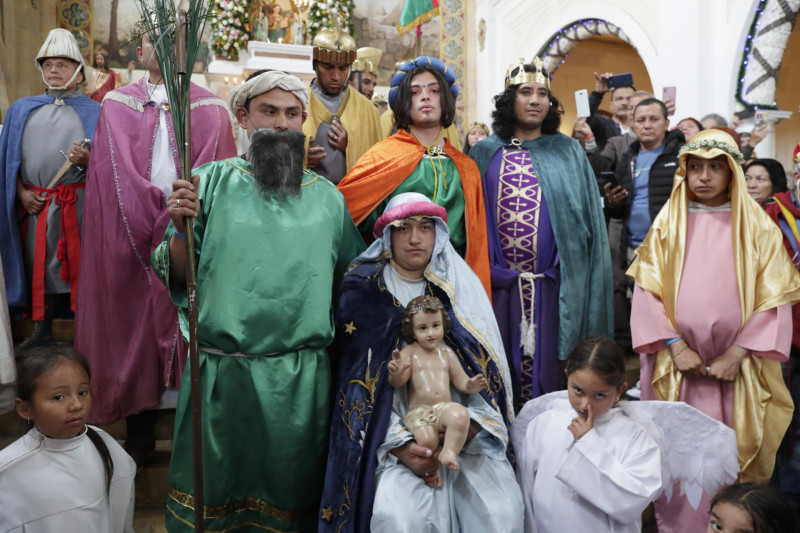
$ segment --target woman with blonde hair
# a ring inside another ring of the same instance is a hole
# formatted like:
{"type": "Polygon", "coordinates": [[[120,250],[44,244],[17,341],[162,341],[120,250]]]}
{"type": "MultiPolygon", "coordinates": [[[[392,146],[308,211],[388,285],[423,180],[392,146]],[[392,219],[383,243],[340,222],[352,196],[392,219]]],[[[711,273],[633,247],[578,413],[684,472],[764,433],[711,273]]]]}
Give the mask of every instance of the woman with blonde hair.
{"type": "MultiPolygon", "coordinates": [[[[781,232],[749,195],[741,165],[743,157],[731,135],[713,128],[699,133],[679,152],[679,162],[670,199],[656,218],[627,274],[636,281],[631,322],[634,349],[641,354],[642,400],[684,401],[736,430],[742,481],[767,482],[772,474],[776,451],[792,416],[792,402],[782,378],[780,363],[788,358],[792,333],[790,303],[800,300],[800,276],[792,266],[782,244],[781,232]]],[[[698,509],[692,509],[685,495],[676,490],[670,503],[663,497],[655,502],[659,532],[702,531],[707,523],[710,496],[704,493],[698,509]]]]}

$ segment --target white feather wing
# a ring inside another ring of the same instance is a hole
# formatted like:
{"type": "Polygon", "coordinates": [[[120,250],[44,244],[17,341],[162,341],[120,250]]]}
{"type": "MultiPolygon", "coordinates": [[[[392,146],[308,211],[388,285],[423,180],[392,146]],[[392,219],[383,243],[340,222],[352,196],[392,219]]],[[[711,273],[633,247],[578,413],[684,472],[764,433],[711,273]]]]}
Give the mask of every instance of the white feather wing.
{"type": "Polygon", "coordinates": [[[686,494],[691,505],[697,510],[703,490],[712,495],[723,485],[735,481],[739,470],[736,436],[734,430],[683,402],[643,401],[626,401],[619,404],[624,413],[642,425],[658,444],[662,452],[662,472],[663,488],[669,501],[672,496],[672,485],[678,480],[681,485],[681,494],[686,494]]]}

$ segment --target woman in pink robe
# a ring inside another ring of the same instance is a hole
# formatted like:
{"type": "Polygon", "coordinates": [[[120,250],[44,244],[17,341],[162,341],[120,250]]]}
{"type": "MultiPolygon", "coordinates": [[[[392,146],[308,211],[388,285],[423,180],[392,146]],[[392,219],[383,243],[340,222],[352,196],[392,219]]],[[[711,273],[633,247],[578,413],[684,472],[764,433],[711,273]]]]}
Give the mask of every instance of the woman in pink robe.
{"type": "MultiPolygon", "coordinates": [[[[788,358],[792,332],[790,303],[800,299],[800,279],[781,246],[781,234],[747,193],[739,152],[731,136],[716,129],[699,133],[681,149],[680,162],[669,203],[661,210],[627,274],[636,281],[631,322],[634,349],[641,354],[642,400],[682,400],[737,430],[742,480],[768,481],[774,463],[775,453],[791,417],[792,403],[781,377],[779,362],[788,358]]],[[[697,510],[691,508],[686,497],[676,490],[670,503],[663,496],[655,503],[659,532],[704,531],[711,497],[705,493],[697,510]]]]}

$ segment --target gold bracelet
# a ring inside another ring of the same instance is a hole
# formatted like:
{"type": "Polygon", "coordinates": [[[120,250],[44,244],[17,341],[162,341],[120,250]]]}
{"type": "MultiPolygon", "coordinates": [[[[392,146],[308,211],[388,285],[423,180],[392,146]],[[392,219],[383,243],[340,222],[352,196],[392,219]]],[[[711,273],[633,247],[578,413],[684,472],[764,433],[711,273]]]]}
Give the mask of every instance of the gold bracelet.
{"type": "MultiPolygon", "coordinates": [[[[688,343],[684,340],[685,345],[675,354],[672,356],[673,360],[679,355],[688,347],[688,343]]],[[[683,340],[682,338],[681,340],[683,340]]]]}

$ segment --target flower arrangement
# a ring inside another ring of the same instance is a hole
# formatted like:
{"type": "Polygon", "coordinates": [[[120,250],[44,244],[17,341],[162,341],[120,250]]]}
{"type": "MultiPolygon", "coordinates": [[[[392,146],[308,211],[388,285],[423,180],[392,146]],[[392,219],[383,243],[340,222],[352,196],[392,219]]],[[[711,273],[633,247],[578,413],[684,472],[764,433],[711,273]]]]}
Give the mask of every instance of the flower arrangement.
{"type": "Polygon", "coordinates": [[[354,0],[318,0],[310,5],[308,18],[310,39],[313,40],[317,33],[324,30],[333,28],[334,15],[338,13],[341,28],[348,33],[355,39],[353,13],[355,9],[354,0]]]}
{"type": "Polygon", "coordinates": [[[213,53],[219,58],[233,61],[237,61],[241,50],[246,48],[248,41],[248,33],[245,27],[248,15],[248,0],[211,0],[211,5],[209,11],[209,23],[211,27],[210,45],[213,53]]]}

